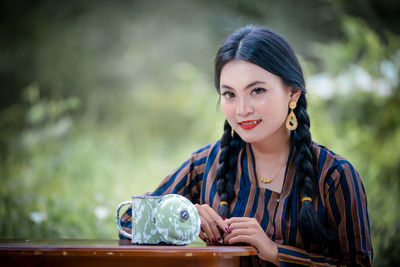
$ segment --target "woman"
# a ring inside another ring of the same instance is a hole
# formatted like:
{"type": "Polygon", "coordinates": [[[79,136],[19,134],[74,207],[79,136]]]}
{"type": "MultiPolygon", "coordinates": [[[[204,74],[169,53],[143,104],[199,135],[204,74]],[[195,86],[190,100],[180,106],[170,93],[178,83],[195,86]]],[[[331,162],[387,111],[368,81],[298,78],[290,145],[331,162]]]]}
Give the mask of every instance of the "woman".
{"type": "MultiPolygon", "coordinates": [[[[202,229],[199,238],[210,244],[230,244],[245,243],[254,246],[258,252],[258,257],[251,259],[251,264],[274,264],[279,266],[300,265],[351,265],[372,266],[372,250],[365,192],[359,174],[347,160],[311,140],[309,117],[306,110],[305,82],[300,65],[290,45],[278,34],[268,28],[247,26],[233,33],[221,46],[215,59],[215,85],[220,97],[220,106],[226,118],[223,136],[220,140],[197,151],[179,168],[169,175],[152,194],[159,195],[174,193],[184,195],[194,203],[200,214],[202,229]]],[[[129,209],[122,220],[125,227],[130,228],[129,209]]]]}

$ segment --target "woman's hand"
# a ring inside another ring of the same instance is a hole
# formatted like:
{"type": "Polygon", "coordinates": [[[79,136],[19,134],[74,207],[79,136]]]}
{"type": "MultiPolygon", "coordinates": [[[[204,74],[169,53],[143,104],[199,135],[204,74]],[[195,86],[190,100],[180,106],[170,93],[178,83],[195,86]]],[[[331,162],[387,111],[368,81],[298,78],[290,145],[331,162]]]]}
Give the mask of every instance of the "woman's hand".
{"type": "Polygon", "coordinates": [[[201,221],[201,230],[199,236],[202,240],[208,244],[213,244],[215,245],[224,243],[221,234],[220,229],[225,233],[230,233],[231,229],[229,228],[227,223],[218,215],[216,211],[212,209],[209,205],[205,204],[201,205],[195,203],[195,206],[199,213],[201,221]]]}
{"type": "Polygon", "coordinates": [[[224,240],[224,244],[246,243],[251,245],[256,248],[258,252],[258,256],[263,260],[271,262],[279,266],[278,254],[278,250],[276,244],[271,240],[268,237],[256,219],[247,217],[233,217],[224,221],[228,225],[232,231],[232,232],[225,235],[224,240]]]}

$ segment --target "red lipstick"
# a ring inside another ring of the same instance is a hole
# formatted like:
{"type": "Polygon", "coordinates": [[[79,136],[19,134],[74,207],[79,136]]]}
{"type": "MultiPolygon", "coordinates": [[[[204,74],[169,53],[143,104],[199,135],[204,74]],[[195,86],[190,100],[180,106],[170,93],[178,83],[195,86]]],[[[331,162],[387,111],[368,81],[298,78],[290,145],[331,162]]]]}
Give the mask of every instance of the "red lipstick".
{"type": "Polygon", "coordinates": [[[260,124],[261,120],[247,120],[249,121],[245,121],[239,122],[239,126],[243,129],[246,130],[250,130],[254,128],[260,124]]]}

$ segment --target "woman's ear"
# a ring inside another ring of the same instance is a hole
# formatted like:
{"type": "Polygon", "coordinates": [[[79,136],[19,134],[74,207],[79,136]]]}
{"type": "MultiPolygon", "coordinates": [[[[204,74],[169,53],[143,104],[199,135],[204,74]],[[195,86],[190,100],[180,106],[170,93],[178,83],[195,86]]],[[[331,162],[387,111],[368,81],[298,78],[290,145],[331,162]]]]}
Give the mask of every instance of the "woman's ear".
{"type": "Polygon", "coordinates": [[[290,88],[291,91],[290,96],[290,102],[294,101],[294,102],[298,103],[297,102],[301,95],[301,90],[294,88],[290,88]]]}

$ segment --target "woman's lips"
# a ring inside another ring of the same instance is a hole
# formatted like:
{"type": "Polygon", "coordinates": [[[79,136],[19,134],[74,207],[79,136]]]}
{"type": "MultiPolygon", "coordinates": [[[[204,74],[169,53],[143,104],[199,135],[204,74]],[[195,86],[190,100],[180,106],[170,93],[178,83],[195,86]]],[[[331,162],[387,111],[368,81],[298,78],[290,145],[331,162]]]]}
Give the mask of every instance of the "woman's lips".
{"type": "Polygon", "coordinates": [[[261,118],[260,120],[251,120],[239,122],[239,126],[243,129],[246,130],[250,130],[254,128],[259,125],[260,121],[261,123],[261,118]]]}

